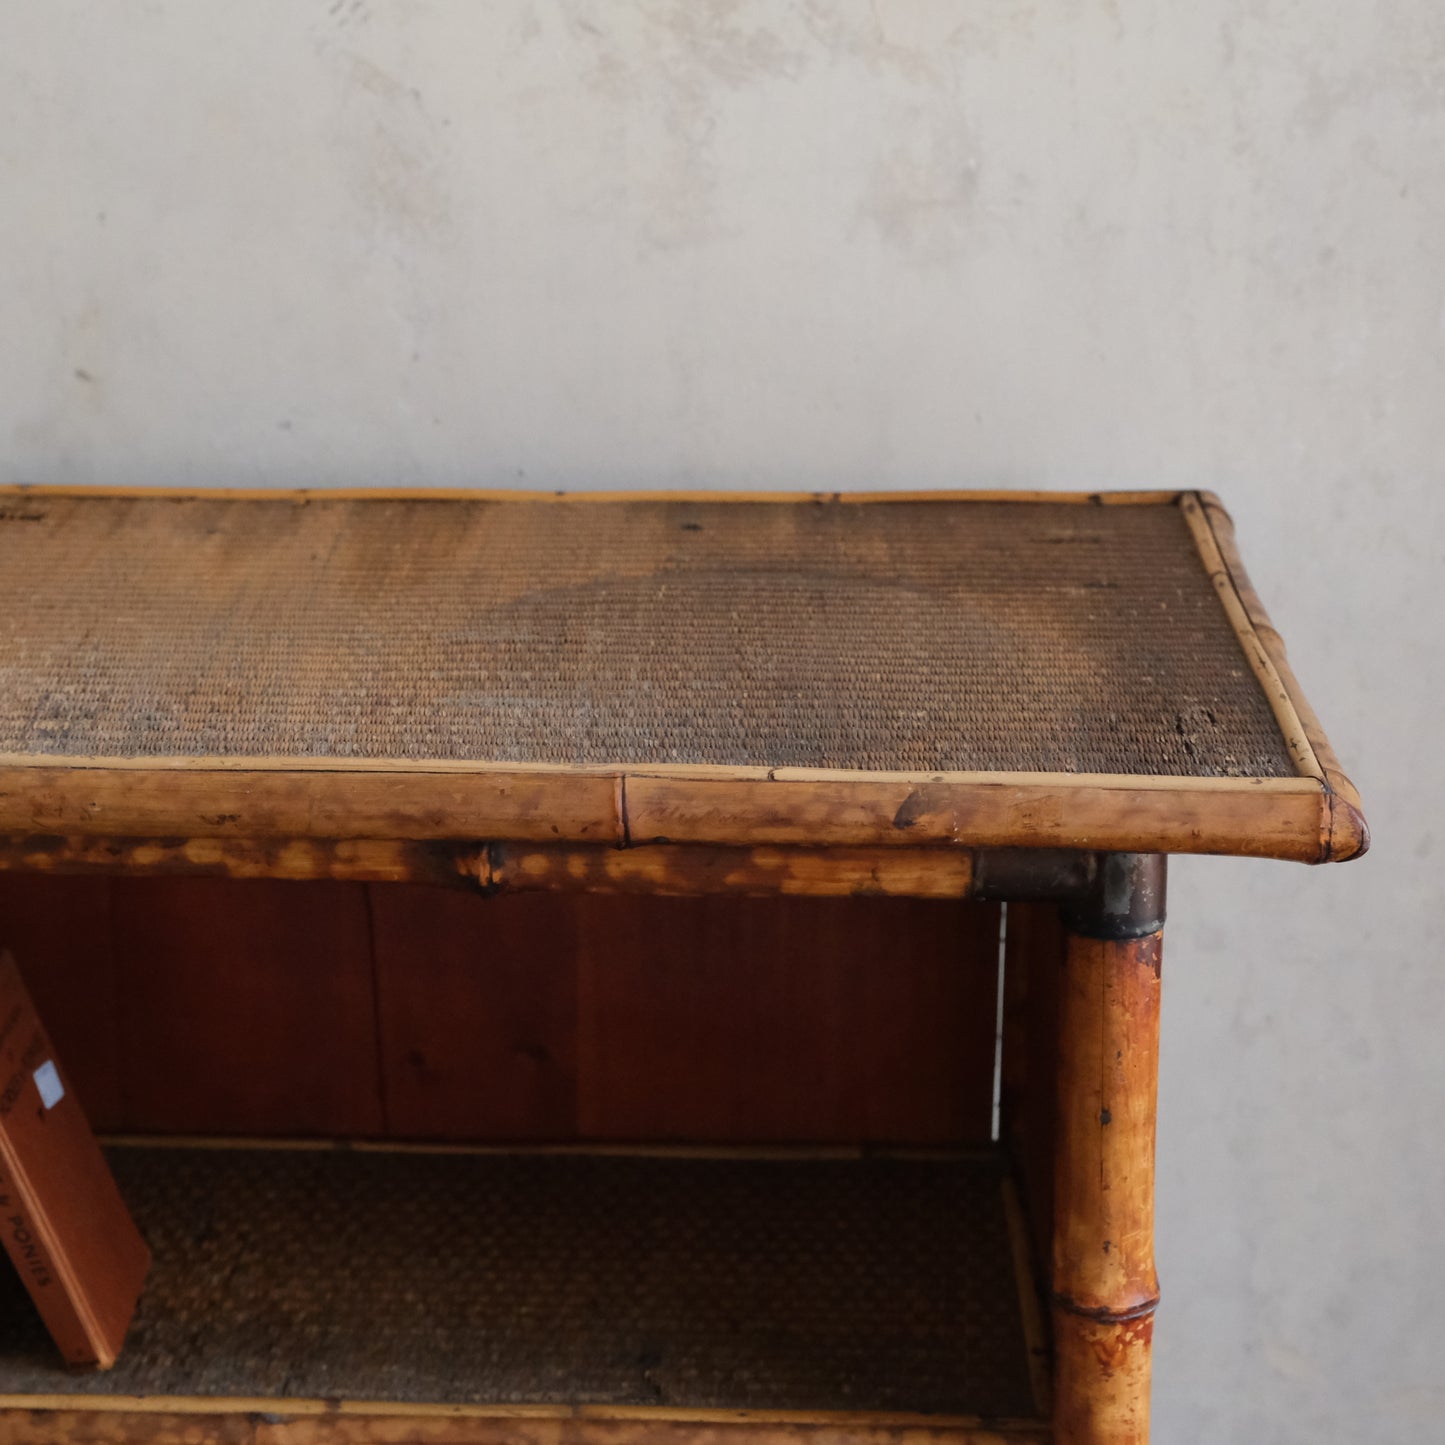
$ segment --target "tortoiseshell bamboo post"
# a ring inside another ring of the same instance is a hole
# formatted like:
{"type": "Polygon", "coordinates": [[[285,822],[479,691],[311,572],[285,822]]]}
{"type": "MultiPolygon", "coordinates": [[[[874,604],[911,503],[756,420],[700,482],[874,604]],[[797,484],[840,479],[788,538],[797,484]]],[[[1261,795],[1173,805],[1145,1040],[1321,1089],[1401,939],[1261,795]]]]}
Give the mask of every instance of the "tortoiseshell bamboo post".
{"type": "Polygon", "coordinates": [[[1162,923],[1164,918],[1165,858],[1150,854],[1105,854],[1100,857],[1098,878],[1087,899],[1066,907],[1067,953],[1060,1005],[1053,1267],[1053,1312],[1055,1363],[1054,1426],[1057,1445],[1147,1445],[1152,1329],[1158,1291],[1153,1254],[1153,1201],[1162,923]]]}

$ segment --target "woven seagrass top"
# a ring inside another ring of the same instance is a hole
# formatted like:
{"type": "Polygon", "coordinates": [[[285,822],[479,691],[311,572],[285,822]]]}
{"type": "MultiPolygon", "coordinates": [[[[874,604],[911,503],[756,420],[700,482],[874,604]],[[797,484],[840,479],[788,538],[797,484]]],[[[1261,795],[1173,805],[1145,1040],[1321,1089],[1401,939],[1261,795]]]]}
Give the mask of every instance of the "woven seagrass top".
{"type": "Polygon", "coordinates": [[[1178,506],[994,500],[837,501],[440,499],[105,497],[36,493],[0,498],[0,754],[141,758],[186,757],[456,760],[581,765],[696,764],[909,772],[998,771],[1292,778],[1296,769],[1178,506]]]}

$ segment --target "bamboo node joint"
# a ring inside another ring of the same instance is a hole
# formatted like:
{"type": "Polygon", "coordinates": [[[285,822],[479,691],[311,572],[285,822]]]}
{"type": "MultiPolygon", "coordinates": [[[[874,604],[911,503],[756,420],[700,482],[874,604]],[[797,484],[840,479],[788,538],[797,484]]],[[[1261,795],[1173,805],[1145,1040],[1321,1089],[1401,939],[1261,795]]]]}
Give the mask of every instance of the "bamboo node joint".
{"type": "Polygon", "coordinates": [[[1055,1291],[1050,1295],[1053,1305],[1064,1312],[1100,1323],[1121,1324],[1154,1315],[1162,1296],[1157,1292],[1136,1304],[1125,1308],[1096,1307],[1086,1306],[1076,1301],[1066,1294],[1055,1291]]]}

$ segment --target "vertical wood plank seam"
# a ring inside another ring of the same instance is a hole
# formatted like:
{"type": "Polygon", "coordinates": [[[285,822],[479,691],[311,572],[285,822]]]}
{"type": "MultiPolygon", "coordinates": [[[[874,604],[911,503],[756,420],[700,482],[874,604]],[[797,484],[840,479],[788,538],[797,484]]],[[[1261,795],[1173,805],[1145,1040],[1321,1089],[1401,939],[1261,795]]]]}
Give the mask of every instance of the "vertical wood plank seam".
{"type": "Polygon", "coordinates": [[[115,1009],[112,1016],[113,1044],[116,1074],[116,1106],[121,1119],[133,1119],[127,1040],[129,1036],[129,991],[122,976],[122,958],[119,946],[118,914],[115,877],[107,877],[105,881],[107,946],[109,951],[111,980],[115,993],[115,1009]]]}
{"type": "Polygon", "coordinates": [[[378,953],[376,919],[373,891],[377,883],[360,884],[364,891],[367,938],[367,952],[371,986],[372,1030],[374,1053],[373,1063],[378,1107],[383,1137],[391,1138],[393,1128],[387,1077],[387,1053],[385,1049],[381,979],[378,953]]]}

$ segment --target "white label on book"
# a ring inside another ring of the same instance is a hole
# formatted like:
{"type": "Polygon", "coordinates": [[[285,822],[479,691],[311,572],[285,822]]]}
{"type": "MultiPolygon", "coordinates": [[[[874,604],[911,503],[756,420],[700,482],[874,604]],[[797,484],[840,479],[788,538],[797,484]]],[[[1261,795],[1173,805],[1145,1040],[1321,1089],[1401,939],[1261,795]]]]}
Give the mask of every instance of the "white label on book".
{"type": "Polygon", "coordinates": [[[34,1071],[33,1077],[39,1091],[43,1105],[48,1110],[54,1107],[64,1098],[65,1090],[55,1064],[52,1060],[47,1060],[34,1071]]]}

